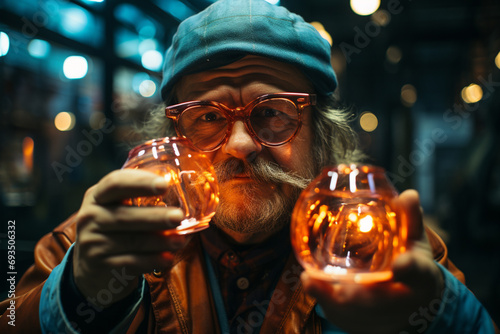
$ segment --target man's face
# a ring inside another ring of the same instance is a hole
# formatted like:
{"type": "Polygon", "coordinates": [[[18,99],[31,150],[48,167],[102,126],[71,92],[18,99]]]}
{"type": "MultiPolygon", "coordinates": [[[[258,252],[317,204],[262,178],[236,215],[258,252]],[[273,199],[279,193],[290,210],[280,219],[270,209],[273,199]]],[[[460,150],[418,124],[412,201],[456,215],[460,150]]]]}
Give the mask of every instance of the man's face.
{"type": "MultiPolygon", "coordinates": [[[[207,154],[218,170],[220,193],[220,204],[213,221],[220,228],[238,242],[257,242],[266,238],[289,223],[290,213],[301,189],[315,174],[312,148],[313,138],[311,122],[311,107],[304,110],[301,130],[295,138],[290,142],[278,147],[265,147],[250,135],[241,119],[236,121],[226,143],[216,151],[207,154]],[[256,177],[248,172],[254,165],[259,165],[255,173],[266,177],[256,177]]],[[[308,80],[293,66],[261,57],[248,56],[230,65],[200,73],[185,76],[176,87],[178,103],[194,100],[210,100],[222,103],[232,108],[242,107],[261,95],[282,92],[291,92],[312,93],[313,89],[308,80]]]]}

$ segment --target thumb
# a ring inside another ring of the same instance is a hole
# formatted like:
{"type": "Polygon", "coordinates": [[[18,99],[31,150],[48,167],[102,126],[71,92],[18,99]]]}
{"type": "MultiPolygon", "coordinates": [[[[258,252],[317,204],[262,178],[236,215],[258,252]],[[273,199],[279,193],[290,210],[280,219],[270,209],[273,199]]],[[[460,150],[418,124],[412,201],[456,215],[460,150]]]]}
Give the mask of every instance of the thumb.
{"type": "Polygon", "coordinates": [[[315,279],[305,271],[303,271],[300,277],[303,285],[304,291],[308,293],[317,299],[321,300],[328,297],[327,296],[333,294],[333,290],[332,285],[324,281],[315,279]]]}
{"type": "Polygon", "coordinates": [[[400,222],[402,225],[402,227],[407,229],[408,242],[421,240],[423,236],[424,230],[422,215],[422,209],[420,205],[419,196],[418,192],[410,189],[403,192],[395,201],[396,206],[396,210],[400,217],[400,222]]]}

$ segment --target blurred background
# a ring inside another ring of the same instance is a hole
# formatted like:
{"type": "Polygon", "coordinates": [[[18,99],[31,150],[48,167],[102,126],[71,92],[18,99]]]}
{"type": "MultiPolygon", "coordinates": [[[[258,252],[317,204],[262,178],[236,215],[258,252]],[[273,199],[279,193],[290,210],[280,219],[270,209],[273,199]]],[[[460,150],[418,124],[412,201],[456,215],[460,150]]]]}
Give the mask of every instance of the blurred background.
{"type": "MultiPolygon", "coordinates": [[[[493,0],[352,0],[274,0],[275,4],[283,5],[313,23],[332,45],[332,63],[339,77],[338,99],[354,110],[352,125],[359,134],[363,149],[371,156],[371,163],[385,167],[398,190],[419,189],[427,223],[435,228],[448,244],[451,258],[465,273],[469,287],[484,304],[496,321],[500,324],[500,245],[500,55],[500,2],[493,0]]],[[[16,221],[16,269],[19,276],[31,264],[35,242],[78,209],[85,190],[110,171],[121,167],[133,137],[131,126],[144,120],[145,111],[158,102],[163,55],[179,22],[209,5],[211,0],[3,0],[0,4],[0,232],[0,254],[6,254],[8,220],[16,221]]],[[[6,268],[7,255],[2,255],[0,268],[6,268]]],[[[0,285],[1,299],[6,297],[4,285],[0,285]]]]}

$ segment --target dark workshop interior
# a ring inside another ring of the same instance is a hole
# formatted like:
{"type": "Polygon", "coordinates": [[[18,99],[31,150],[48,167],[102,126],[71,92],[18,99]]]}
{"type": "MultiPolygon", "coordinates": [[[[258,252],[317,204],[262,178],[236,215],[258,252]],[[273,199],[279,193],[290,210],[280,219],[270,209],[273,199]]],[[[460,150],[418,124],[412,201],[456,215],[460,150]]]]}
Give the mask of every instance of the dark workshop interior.
{"type": "MultiPolygon", "coordinates": [[[[340,81],[335,95],[342,104],[353,110],[352,125],[358,133],[363,150],[370,156],[370,163],[384,167],[398,191],[413,188],[419,191],[426,222],[438,232],[448,245],[451,260],[465,273],[468,286],[485,306],[495,321],[500,324],[500,104],[500,2],[493,0],[382,0],[372,14],[356,13],[348,0],[282,0],[275,3],[286,7],[317,27],[332,44],[332,64],[340,81]]],[[[17,268],[19,275],[33,262],[33,250],[37,240],[78,210],[85,190],[110,171],[121,167],[134,137],[131,133],[133,125],[141,122],[146,111],[160,101],[158,87],[161,81],[161,65],[164,54],[180,21],[210,5],[211,0],[45,0],[4,0],[0,4],[0,213],[1,220],[0,241],[1,255],[7,248],[7,221],[16,220],[17,268]]],[[[0,285],[3,300],[6,296],[6,287],[0,285]]]]}

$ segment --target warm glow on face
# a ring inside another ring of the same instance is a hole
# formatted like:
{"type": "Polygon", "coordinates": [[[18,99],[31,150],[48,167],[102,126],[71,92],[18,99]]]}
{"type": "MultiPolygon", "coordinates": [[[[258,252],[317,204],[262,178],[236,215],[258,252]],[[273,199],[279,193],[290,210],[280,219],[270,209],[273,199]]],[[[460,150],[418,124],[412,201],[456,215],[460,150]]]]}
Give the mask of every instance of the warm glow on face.
{"type": "Polygon", "coordinates": [[[372,216],[368,215],[359,220],[358,225],[359,223],[359,228],[360,232],[362,232],[366,233],[371,231],[374,226],[374,224],[372,216]]]}

